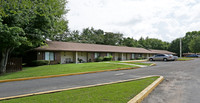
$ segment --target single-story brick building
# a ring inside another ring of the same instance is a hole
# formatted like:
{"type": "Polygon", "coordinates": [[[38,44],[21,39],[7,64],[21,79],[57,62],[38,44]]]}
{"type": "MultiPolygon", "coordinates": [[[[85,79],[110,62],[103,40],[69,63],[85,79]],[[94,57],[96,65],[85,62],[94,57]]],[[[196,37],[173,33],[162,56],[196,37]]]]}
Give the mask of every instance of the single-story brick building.
{"type": "Polygon", "coordinates": [[[140,58],[147,58],[155,54],[173,54],[175,53],[164,50],[151,50],[153,49],[148,50],[143,48],[139,48],[122,46],[115,46],[107,45],[93,44],[79,43],[65,42],[51,41],[47,41],[47,45],[40,47],[36,48],[33,50],[35,58],[33,59],[40,60],[50,60],[50,63],[53,64],[75,63],[76,63],[80,62],[78,60],[82,59],[83,62],[94,62],[97,57],[102,56],[100,57],[109,56],[113,56],[113,61],[122,60],[130,60],[140,58]]]}

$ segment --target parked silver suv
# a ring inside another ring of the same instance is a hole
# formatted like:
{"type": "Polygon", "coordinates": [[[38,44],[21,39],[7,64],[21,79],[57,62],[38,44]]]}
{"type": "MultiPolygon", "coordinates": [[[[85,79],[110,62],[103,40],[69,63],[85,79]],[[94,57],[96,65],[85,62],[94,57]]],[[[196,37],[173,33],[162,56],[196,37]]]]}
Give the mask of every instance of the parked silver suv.
{"type": "Polygon", "coordinates": [[[172,55],[162,54],[159,54],[155,55],[153,57],[149,57],[149,61],[164,61],[175,60],[174,56],[172,55]]]}

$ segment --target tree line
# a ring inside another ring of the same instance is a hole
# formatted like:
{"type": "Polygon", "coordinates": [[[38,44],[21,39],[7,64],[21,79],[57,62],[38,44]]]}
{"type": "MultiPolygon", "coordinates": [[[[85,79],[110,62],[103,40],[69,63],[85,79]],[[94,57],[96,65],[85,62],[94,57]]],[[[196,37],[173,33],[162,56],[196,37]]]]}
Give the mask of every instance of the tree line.
{"type": "Polygon", "coordinates": [[[170,44],[170,43],[154,38],[150,38],[148,37],[144,38],[142,37],[138,40],[135,39],[130,37],[124,37],[124,34],[122,33],[120,33],[106,32],[100,29],[95,29],[93,27],[89,28],[84,28],[81,32],[77,30],[65,32],[64,34],[58,35],[55,37],[51,39],[57,41],[71,42],[84,43],[96,44],[111,45],[120,46],[137,47],[149,49],[154,49],[167,50],[170,44]]]}
{"type": "Polygon", "coordinates": [[[180,39],[181,39],[182,43],[182,53],[200,53],[200,31],[194,31],[190,32],[187,32],[185,36],[181,38],[177,38],[178,39],[173,40],[170,44],[169,48],[167,49],[178,54],[179,56],[180,52],[180,39]]]}
{"type": "Polygon", "coordinates": [[[182,53],[189,53],[187,52],[195,53],[199,53],[200,51],[200,31],[197,31],[187,32],[185,36],[181,38],[177,38],[171,42],[169,42],[163,41],[159,39],[146,37],[146,38],[141,37],[139,40],[137,40],[132,37],[124,37],[124,33],[120,33],[106,32],[100,29],[95,29],[92,27],[90,28],[84,28],[81,32],[77,30],[65,32],[65,33],[60,35],[56,35],[56,37],[52,38],[52,40],[59,41],[69,42],[86,43],[97,44],[112,45],[119,46],[138,47],[143,48],[150,49],[167,50],[176,53],[178,56],[180,53],[180,39],[181,39],[182,43],[182,53]]]}

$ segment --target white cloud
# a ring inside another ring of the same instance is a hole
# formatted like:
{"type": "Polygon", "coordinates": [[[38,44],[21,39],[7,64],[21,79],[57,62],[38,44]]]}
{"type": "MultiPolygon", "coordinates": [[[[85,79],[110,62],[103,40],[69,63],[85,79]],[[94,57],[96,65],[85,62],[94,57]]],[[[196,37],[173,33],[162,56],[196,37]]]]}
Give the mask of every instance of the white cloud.
{"type": "Polygon", "coordinates": [[[183,37],[187,31],[200,30],[200,2],[197,0],[69,0],[68,7],[70,10],[66,17],[69,21],[69,26],[71,30],[81,30],[87,27],[93,27],[97,29],[103,29],[104,31],[119,32],[124,33],[126,37],[132,37],[138,40],[141,36],[145,37],[148,36],[152,38],[157,38],[161,39],[165,41],[171,41],[179,37],[183,37]]]}

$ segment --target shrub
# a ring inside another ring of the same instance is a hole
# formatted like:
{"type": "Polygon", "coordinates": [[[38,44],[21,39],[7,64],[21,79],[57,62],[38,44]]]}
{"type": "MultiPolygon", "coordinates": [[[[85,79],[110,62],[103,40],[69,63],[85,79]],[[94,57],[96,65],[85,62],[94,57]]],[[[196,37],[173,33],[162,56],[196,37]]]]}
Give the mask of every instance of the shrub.
{"type": "Polygon", "coordinates": [[[50,63],[50,61],[46,60],[36,60],[32,61],[29,65],[30,66],[36,66],[49,65],[50,63]]]}
{"type": "Polygon", "coordinates": [[[79,63],[82,63],[84,61],[82,59],[78,58],[79,63]]]}
{"type": "Polygon", "coordinates": [[[94,60],[97,62],[99,62],[103,61],[104,58],[102,57],[98,57],[94,60]]]}
{"type": "Polygon", "coordinates": [[[104,56],[103,61],[111,61],[113,57],[114,56],[104,56]]]}

